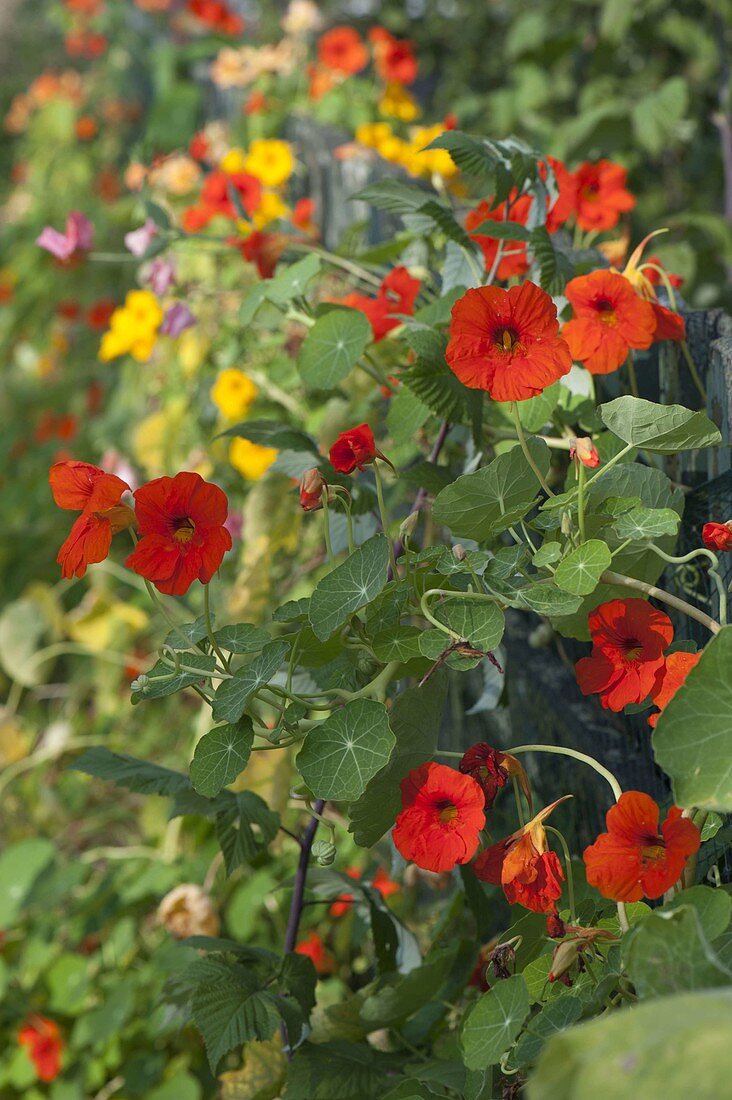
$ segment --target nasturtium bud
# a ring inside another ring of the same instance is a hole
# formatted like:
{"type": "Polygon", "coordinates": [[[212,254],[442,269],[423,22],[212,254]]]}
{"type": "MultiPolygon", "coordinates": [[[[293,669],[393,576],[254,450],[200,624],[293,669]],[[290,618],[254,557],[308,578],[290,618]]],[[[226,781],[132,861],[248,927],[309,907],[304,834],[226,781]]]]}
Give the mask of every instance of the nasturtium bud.
{"type": "Polygon", "coordinates": [[[337,850],[334,844],[328,841],[315,841],[311,849],[314,860],[321,866],[331,866],[334,862],[337,854],[337,850]]]}

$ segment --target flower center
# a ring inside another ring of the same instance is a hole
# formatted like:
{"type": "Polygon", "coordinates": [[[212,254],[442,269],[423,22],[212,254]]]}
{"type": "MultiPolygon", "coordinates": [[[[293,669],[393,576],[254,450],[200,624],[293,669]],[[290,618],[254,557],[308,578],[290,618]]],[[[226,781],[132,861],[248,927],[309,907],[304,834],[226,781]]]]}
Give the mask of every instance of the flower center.
{"type": "Polygon", "coordinates": [[[494,342],[499,348],[505,352],[510,353],[516,350],[520,344],[519,334],[514,328],[506,327],[496,331],[494,338],[494,342]]]}
{"type": "Polygon", "coordinates": [[[598,299],[595,304],[596,309],[602,322],[607,325],[615,325],[617,321],[614,303],[607,299],[598,299]]]}
{"type": "Polygon", "coordinates": [[[439,822],[447,824],[455,820],[458,815],[458,809],[454,804],[447,800],[437,803],[438,814],[439,822]]]}
{"type": "Polygon", "coordinates": [[[641,857],[644,867],[663,859],[665,855],[665,846],[661,837],[647,837],[653,842],[641,848],[641,857]]]}
{"type": "Polygon", "coordinates": [[[190,542],[195,532],[195,525],[189,517],[185,517],[175,522],[175,528],[173,533],[173,537],[175,541],[182,544],[186,544],[190,542]]]}
{"type": "Polygon", "coordinates": [[[630,662],[635,662],[640,658],[643,648],[639,640],[635,638],[628,638],[621,641],[620,648],[626,660],[630,662]]]}
{"type": "Polygon", "coordinates": [[[599,194],[599,187],[595,184],[588,184],[583,187],[581,193],[584,200],[592,202],[597,201],[599,194]]]}

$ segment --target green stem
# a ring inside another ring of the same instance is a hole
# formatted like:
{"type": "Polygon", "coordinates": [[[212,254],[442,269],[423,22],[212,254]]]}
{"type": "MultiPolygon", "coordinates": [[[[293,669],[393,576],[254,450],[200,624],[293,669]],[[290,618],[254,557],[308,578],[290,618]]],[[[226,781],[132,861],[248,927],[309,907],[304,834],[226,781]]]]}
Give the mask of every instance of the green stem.
{"type": "Polygon", "coordinates": [[[684,564],[698,557],[705,557],[710,561],[709,572],[716,586],[719,600],[719,620],[721,625],[727,625],[727,595],[723,580],[717,571],[719,564],[718,556],[706,548],[698,548],[682,556],[674,556],[667,554],[650,541],[646,546],[667,562],[671,564],[684,564]]]}
{"type": "Polygon", "coordinates": [[[624,458],[628,454],[635,449],[633,444],[626,444],[618,453],[611,458],[592,475],[587,480],[588,484],[605,474],[624,458]]]}
{"type": "Polygon", "coordinates": [[[379,511],[382,529],[387,538],[389,545],[389,551],[392,574],[394,578],[398,578],[397,566],[392,541],[389,535],[388,521],[383,492],[383,485],[380,471],[378,461],[374,461],[374,472],[377,497],[379,511]]]}
{"type": "Polygon", "coordinates": [[[332,546],[330,530],[329,517],[328,490],[324,485],[322,492],[322,505],[323,519],[324,537],[327,557],[330,564],[334,565],[334,556],[332,546]]]}
{"type": "Polygon", "coordinates": [[[576,461],[577,467],[578,514],[578,523],[581,541],[586,542],[585,505],[585,500],[584,496],[586,468],[582,462],[577,457],[576,461]]]}
{"type": "Polygon", "coordinates": [[[720,623],[713,619],[697,608],[676,596],[645,582],[607,570],[599,577],[602,583],[624,586],[642,592],[648,596],[656,598],[702,624],[713,634],[718,634],[721,629],[720,623]]]}
{"type": "Polygon", "coordinates": [[[211,646],[217,657],[224,669],[229,670],[230,664],[227,660],[215,639],[213,628],[213,624],[210,607],[210,583],[203,584],[204,592],[204,615],[206,626],[208,639],[211,646]]]}
{"type": "Polygon", "coordinates": [[[461,592],[453,590],[437,589],[427,589],[421,598],[420,603],[420,608],[423,615],[432,625],[450,637],[453,641],[458,642],[463,640],[461,636],[434,617],[428,606],[430,598],[434,596],[442,596],[462,600],[476,600],[484,602],[497,602],[496,597],[490,594],[481,592],[461,592]]]}
{"type": "Polygon", "coordinates": [[[526,822],[525,815],[524,815],[520,789],[517,777],[513,774],[512,779],[512,783],[518,818],[520,826],[524,826],[526,822]]]}
{"type": "Polygon", "coordinates": [[[518,407],[518,403],[514,401],[512,404],[512,413],[518,439],[520,445],[524,455],[528,463],[538,480],[542,488],[549,497],[556,495],[549,486],[530,452],[521,422],[518,407]]]}
{"type": "Polygon", "coordinates": [[[571,863],[571,858],[566,840],[563,834],[553,826],[545,825],[545,831],[555,836],[558,840],[561,846],[564,858],[571,923],[576,925],[576,918],[575,895],[572,864],[571,863]]]}

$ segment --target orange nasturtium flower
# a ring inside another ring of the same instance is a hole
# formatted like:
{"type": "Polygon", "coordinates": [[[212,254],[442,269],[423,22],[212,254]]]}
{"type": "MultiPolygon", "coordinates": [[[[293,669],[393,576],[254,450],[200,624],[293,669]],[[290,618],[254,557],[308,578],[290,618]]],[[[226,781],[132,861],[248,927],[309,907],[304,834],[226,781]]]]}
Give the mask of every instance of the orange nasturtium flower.
{"type": "Polygon", "coordinates": [[[496,401],[519,401],[535,396],[569,372],[572,364],[569,346],[559,335],[556,308],[550,296],[533,282],[526,282],[507,291],[493,285],[470,289],[453,307],[446,358],[450,369],[469,388],[486,390],[496,401]]]}
{"type": "Polygon", "coordinates": [[[532,203],[530,195],[517,196],[514,190],[508,201],[491,208],[491,201],[485,199],[466,215],[465,227],[473,241],[477,243],[483,253],[486,271],[490,271],[494,263],[499,247],[503,250],[496,270],[496,277],[501,280],[523,275],[528,271],[529,265],[526,243],[512,240],[502,241],[490,235],[490,221],[503,222],[507,221],[525,227],[532,203]]]}
{"type": "MultiPolygon", "coordinates": [[[[645,265],[641,263],[643,252],[649,240],[664,230],[660,230],[645,237],[633,252],[627,262],[622,274],[633,286],[640,297],[651,304],[656,321],[654,340],[669,340],[682,341],[686,335],[684,318],[678,313],[658,303],[655,287],[662,278],[656,270],[659,266],[657,259],[649,256],[645,265]],[[645,267],[649,263],[653,267],[645,267]]],[[[669,286],[673,286],[672,279],[676,276],[666,276],[669,286]]]]}
{"type": "Polygon", "coordinates": [[[172,477],[158,477],[135,491],[135,506],[141,540],[124,564],[153,583],[158,590],[169,595],[184,595],[196,579],[205,584],[209,583],[232,544],[231,534],[224,525],[227,519],[228,503],[225,493],[217,486],[206,482],[195,472],[182,472],[172,477]]]}
{"type": "Polygon", "coordinates": [[[404,858],[413,862],[422,869],[434,872],[445,872],[469,861],[478,847],[479,835],[485,825],[484,794],[480,785],[471,777],[439,763],[429,762],[414,769],[401,781],[402,809],[396,820],[392,835],[395,846],[404,858]]]}
{"type": "Polygon", "coordinates": [[[660,708],[659,713],[655,712],[649,716],[648,723],[651,727],[655,727],[660,715],[679,689],[684,683],[688,674],[701,658],[702,651],[694,653],[678,651],[668,655],[665,660],[665,664],[657,679],[652,695],[653,703],[660,708]]]}
{"type": "Polygon", "coordinates": [[[653,342],[658,322],[652,304],[638,295],[631,284],[623,275],[610,271],[598,270],[587,275],[574,278],[567,285],[565,293],[573,308],[574,318],[565,324],[562,333],[568,344],[573,358],[581,363],[593,374],[607,374],[619,368],[626,359],[631,349],[646,349],[653,342]]]}
{"type": "Polygon", "coordinates": [[[359,35],[351,26],[337,26],[323,34],[318,43],[318,61],[328,69],[347,75],[355,74],[365,68],[369,60],[368,50],[359,35]]]}
{"type": "Polygon", "coordinates": [[[563,799],[571,796],[565,796],[543,809],[526,824],[509,836],[480,853],[472,867],[480,880],[502,886],[506,898],[510,904],[519,904],[535,912],[553,912],[561,895],[564,876],[558,856],[549,849],[543,822],[563,799]]]}
{"type": "Polygon", "coordinates": [[[39,1015],[31,1015],[18,1034],[19,1045],[26,1047],[39,1079],[44,1082],[53,1081],[61,1071],[61,1060],[64,1047],[59,1028],[55,1021],[39,1015]]]}
{"type": "Polygon", "coordinates": [[[133,511],[121,502],[121,495],[130,488],[122,479],[88,463],[72,460],[55,463],[49,471],[49,482],[55,503],[63,509],[81,512],[79,518],[75,521],[67,538],[59,550],[56,561],[62,566],[62,576],[67,579],[83,576],[89,564],[102,561],[108,556],[114,534],[132,525],[135,519],[133,511]]]}
{"type": "Polygon", "coordinates": [[[583,694],[599,694],[602,706],[616,712],[622,711],[626,705],[642,703],[656,689],[665,665],[664,652],[673,640],[673,626],[668,616],[639,597],[613,600],[600,605],[589,614],[588,621],[593,647],[591,655],[580,659],[575,666],[576,679],[583,694]]]}
{"type": "Polygon", "coordinates": [[[681,876],[688,857],[698,851],[701,839],[698,827],[689,818],[683,818],[681,808],[672,806],[659,831],[659,806],[646,794],[635,790],[624,793],[606,815],[607,832],[603,833],[584,852],[588,883],[596,888],[604,897],[621,902],[635,902],[644,897],[654,899],[662,896],[681,876]]]}
{"type": "Polygon", "coordinates": [[[421,287],[421,281],[411,276],[405,266],[396,266],[385,276],[375,298],[354,291],[339,299],[334,299],[335,303],[359,310],[365,314],[371,324],[374,343],[378,342],[403,323],[399,315],[413,315],[415,306],[421,287]]]}
{"type": "Polygon", "coordinates": [[[576,211],[577,223],[583,231],[604,231],[613,228],[618,222],[622,214],[631,210],[635,205],[635,197],[626,189],[627,173],[623,167],[608,160],[601,160],[596,163],[582,162],[574,173],[577,188],[576,201],[576,211]]]}
{"type": "Polygon", "coordinates": [[[706,548],[715,551],[732,551],[732,519],[725,522],[720,522],[712,521],[704,524],[702,530],[702,540],[706,548]]]}

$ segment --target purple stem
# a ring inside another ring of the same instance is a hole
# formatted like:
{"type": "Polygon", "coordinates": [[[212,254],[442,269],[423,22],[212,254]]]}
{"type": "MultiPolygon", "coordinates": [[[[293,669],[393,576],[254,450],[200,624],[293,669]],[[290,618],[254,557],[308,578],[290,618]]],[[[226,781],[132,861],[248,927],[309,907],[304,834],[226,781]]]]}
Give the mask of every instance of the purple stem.
{"type": "MultiPolygon", "coordinates": [[[[295,949],[303,906],[304,894],[309,861],[312,846],[319,822],[318,818],[313,815],[300,842],[300,854],[294,884],[284,945],[284,953],[290,953],[295,949]]],[[[320,799],[314,803],[314,812],[318,815],[322,814],[326,800],[320,799]]]]}
{"type": "MultiPolygon", "coordinates": [[[[443,422],[427,461],[435,463],[440,454],[450,428],[448,421],[443,422]]],[[[416,496],[411,510],[410,515],[420,511],[426,501],[428,494],[427,490],[422,486],[416,496]]],[[[404,549],[403,541],[401,538],[396,540],[394,547],[394,556],[397,561],[404,549]]]]}

